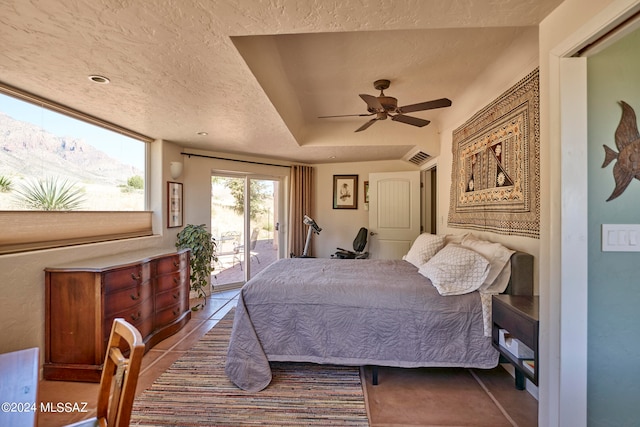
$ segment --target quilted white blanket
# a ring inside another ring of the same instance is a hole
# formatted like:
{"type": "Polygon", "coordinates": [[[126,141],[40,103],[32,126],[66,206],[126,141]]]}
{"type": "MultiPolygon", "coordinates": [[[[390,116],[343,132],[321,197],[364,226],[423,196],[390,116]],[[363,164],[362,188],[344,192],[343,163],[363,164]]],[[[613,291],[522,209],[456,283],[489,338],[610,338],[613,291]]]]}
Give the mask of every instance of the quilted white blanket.
{"type": "Polygon", "coordinates": [[[242,288],[236,310],[226,363],[226,374],[241,389],[255,391],[263,390],[271,381],[270,361],[287,361],[359,366],[368,365],[403,367],[459,367],[492,368],[498,364],[498,352],[491,346],[491,337],[484,337],[481,301],[477,292],[456,296],[441,296],[428,280],[410,263],[400,260],[343,260],[294,258],[279,260],[257,275],[242,288]]]}

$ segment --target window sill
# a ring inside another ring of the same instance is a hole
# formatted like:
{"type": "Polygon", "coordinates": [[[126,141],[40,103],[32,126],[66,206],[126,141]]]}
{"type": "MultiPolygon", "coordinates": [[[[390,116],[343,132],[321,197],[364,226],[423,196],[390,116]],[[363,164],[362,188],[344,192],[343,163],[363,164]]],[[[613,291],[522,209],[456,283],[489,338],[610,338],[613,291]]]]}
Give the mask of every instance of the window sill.
{"type": "Polygon", "coordinates": [[[152,236],[152,211],[124,212],[68,211],[61,212],[23,211],[0,211],[0,226],[4,232],[0,235],[0,255],[6,254],[55,248],[148,236],[152,236]]]}

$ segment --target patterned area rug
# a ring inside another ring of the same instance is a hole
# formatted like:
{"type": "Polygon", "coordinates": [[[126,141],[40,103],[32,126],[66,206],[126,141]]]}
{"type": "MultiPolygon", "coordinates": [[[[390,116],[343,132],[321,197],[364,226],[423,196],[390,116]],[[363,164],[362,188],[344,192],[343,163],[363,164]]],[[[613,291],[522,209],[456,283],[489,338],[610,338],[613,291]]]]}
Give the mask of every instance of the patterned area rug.
{"type": "Polygon", "coordinates": [[[311,426],[315,425],[368,426],[363,392],[358,368],[296,363],[272,363],[273,379],[271,384],[262,392],[250,393],[239,389],[225,376],[224,369],[227,348],[235,311],[231,311],[190,350],[183,355],[144,392],[136,398],[133,409],[131,425],[148,426],[311,426]]]}

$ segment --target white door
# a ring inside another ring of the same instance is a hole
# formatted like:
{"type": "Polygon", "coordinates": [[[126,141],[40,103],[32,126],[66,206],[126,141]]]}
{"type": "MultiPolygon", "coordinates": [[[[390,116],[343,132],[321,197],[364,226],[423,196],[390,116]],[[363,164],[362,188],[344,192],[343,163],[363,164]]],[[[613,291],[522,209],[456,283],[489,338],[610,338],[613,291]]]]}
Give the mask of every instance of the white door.
{"type": "Polygon", "coordinates": [[[382,259],[401,259],[408,251],[413,241],[420,233],[420,171],[411,171],[409,172],[375,173],[369,174],[369,250],[371,258],[382,259]]]}

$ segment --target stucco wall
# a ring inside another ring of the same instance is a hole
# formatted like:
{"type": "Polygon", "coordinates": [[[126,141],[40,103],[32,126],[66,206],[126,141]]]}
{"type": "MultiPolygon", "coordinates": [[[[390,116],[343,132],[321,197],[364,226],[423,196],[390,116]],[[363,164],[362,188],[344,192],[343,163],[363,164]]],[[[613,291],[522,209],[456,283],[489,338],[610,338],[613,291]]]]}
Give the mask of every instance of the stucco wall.
{"type": "Polygon", "coordinates": [[[369,228],[369,211],[365,210],[363,184],[368,178],[369,173],[382,172],[392,172],[418,170],[416,166],[407,162],[406,161],[387,161],[323,164],[315,165],[315,205],[312,217],[323,230],[319,235],[313,235],[312,240],[314,257],[329,258],[339,247],[349,250],[353,250],[353,241],[361,227],[369,228]],[[333,175],[358,175],[358,209],[333,209],[333,175]]]}
{"type": "MultiPolygon", "coordinates": [[[[44,305],[45,290],[44,279],[44,268],[71,261],[148,248],[173,248],[176,237],[167,232],[166,223],[163,219],[162,210],[166,203],[166,189],[161,183],[169,179],[168,161],[164,162],[167,158],[171,159],[179,149],[174,145],[163,141],[156,141],[149,146],[151,168],[147,185],[150,185],[149,198],[149,208],[155,212],[153,218],[154,236],[125,240],[14,254],[0,256],[0,323],[1,327],[0,342],[0,353],[32,347],[40,347],[42,361],[44,353],[44,324],[45,320],[44,305]]],[[[56,223],[49,226],[55,227],[56,223]]]]}
{"type": "MultiPolygon", "coordinates": [[[[149,209],[153,211],[153,221],[154,236],[141,238],[0,256],[0,323],[1,327],[0,342],[0,353],[38,346],[41,350],[41,360],[44,360],[44,296],[44,268],[55,265],[72,261],[149,248],[174,248],[176,236],[180,228],[167,228],[166,210],[167,204],[167,181],[184,182],[185,210],[184,224],[193,223],[210,223],[211,170],[216,169],[232,170],[239,167],[237,163],[198,158],[189,158],[181,156],[181,147],[165,141],[157,141],[149,145],[148,181],[149,191],[149,209]],[[182,175],[175,180],[170,176],[169,165],[170,161],[183,161],[185,170],[182,175]]],[[[281,175],[288,176],[288,168],[277,168],[265,166],[250,165],[248,170],[265,175],[281,175]]]]}
{"type": "Polygon", "coordinates": [[[475,84],[470,87],[460,96],[455,99],[451,114],[446,115],[446,120],[441,126],[441,153],[437,160],[438,204],[437,229],[439,234],[458,234],[470,232],[492,241],[499,242],[511,248],[530,253],[535,257],[536,263],[539,257],[539,239],[500,235],[493,233],[484,233],[467,229],[448,227],[447,220],[450,204],[450,194],[452,166],[452,132],[480,110],[532,71],[538,66],[538,33],[537,28],[532,27],[518,39],[513,41],[510,47],[491,67],[479,74],[475,84]]]}

